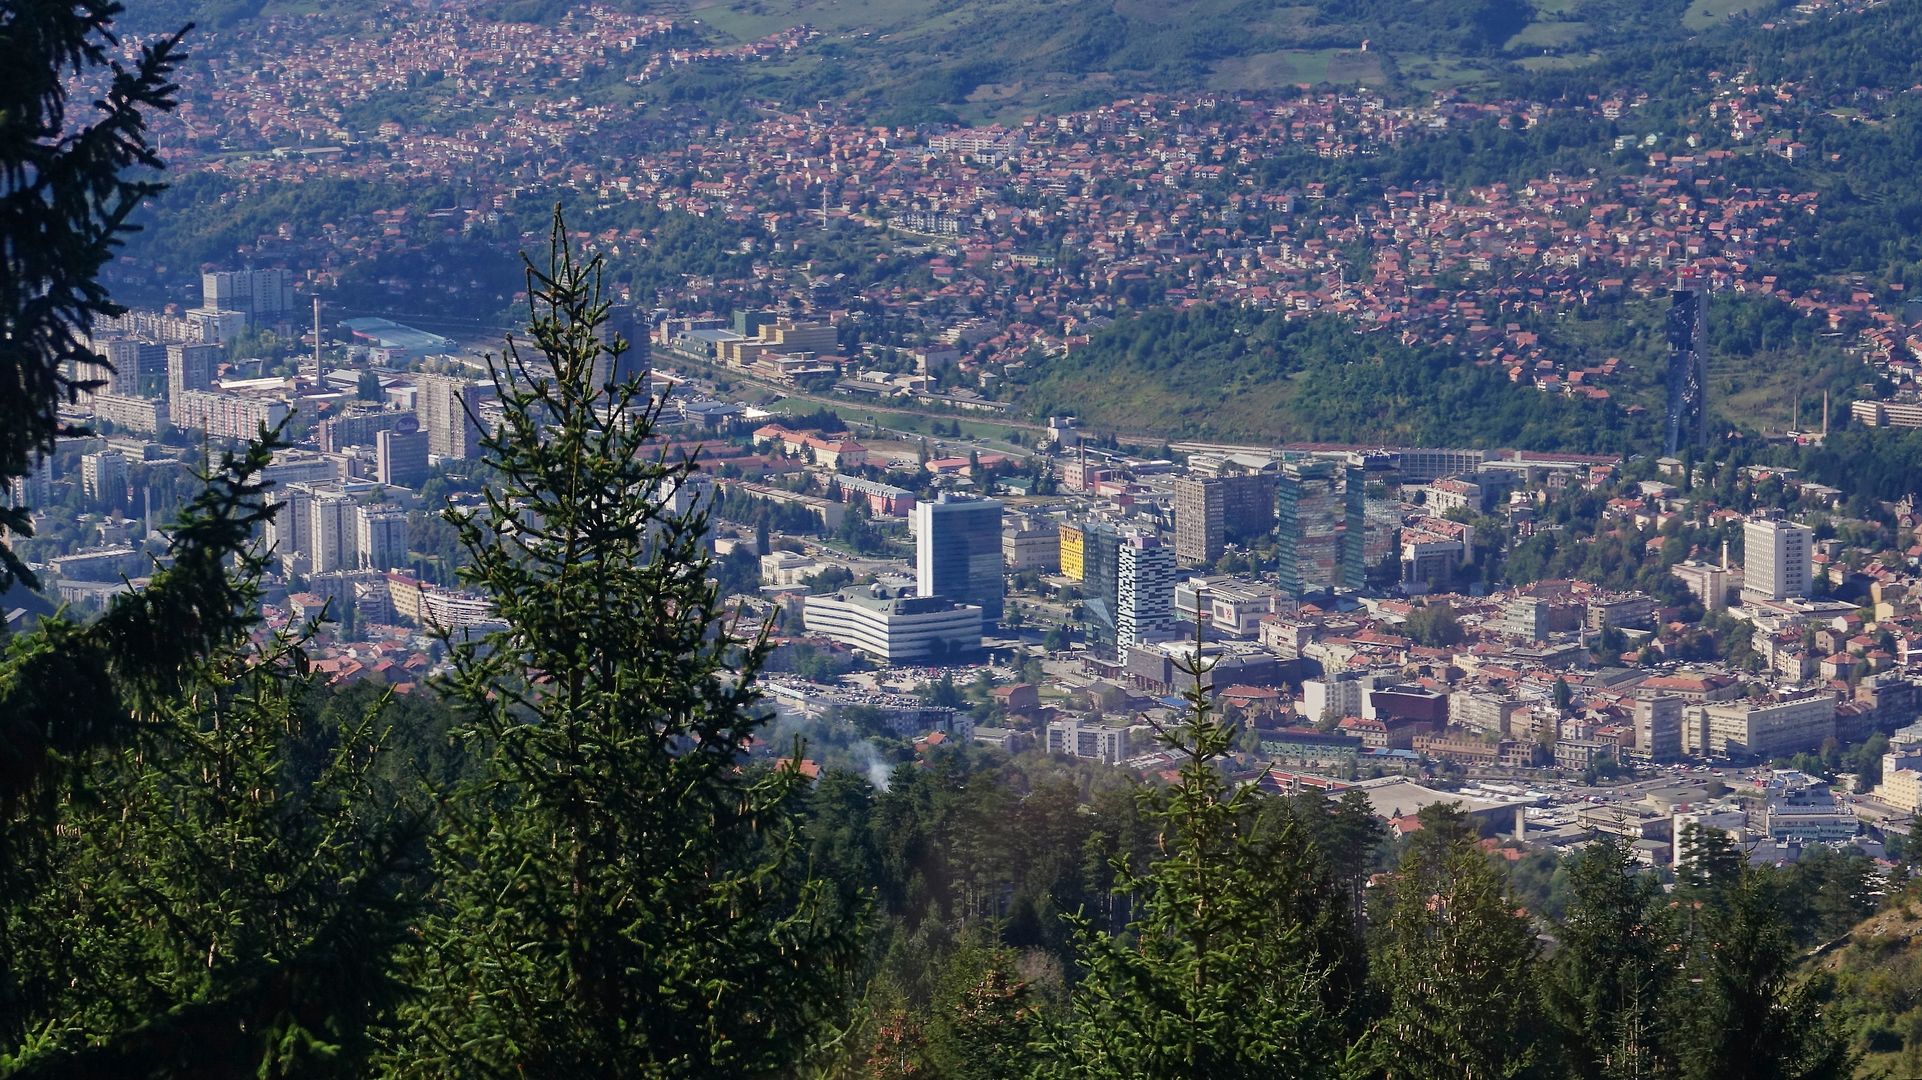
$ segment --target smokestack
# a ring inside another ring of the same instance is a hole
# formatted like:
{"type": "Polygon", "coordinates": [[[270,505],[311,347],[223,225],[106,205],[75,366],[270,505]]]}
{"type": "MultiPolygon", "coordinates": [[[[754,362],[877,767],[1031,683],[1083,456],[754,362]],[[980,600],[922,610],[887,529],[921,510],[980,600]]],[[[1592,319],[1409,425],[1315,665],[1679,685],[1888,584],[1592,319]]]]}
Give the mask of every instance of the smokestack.
{"type": "Polygon", "coordinates": [[[1829,420],[1830,398],[1829,390],[1825,389],[1824,394],[1822,429],[1824,439],[1829,432],[1829,420]]]}
{"type": "Polygon", "coordinates": [[[322,357],[321,318],[321,299],[316,295],[313,302],[314,364],[315,379],[317,384],[324,378],[324,371],[322,357]]]}

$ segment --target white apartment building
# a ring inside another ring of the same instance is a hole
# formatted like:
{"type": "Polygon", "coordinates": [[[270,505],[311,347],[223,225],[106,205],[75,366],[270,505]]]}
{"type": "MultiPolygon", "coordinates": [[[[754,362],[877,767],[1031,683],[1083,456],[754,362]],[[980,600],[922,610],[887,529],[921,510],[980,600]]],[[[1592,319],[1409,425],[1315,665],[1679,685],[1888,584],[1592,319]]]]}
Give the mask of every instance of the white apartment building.
{"type": "Polygon", "coordinates": [[[1682,729],[1683,751],[1689,754],[1771,758],[1816,749],[1835,732],[1836,697],[1832,691],[1818,690],[1785,699],[1761,702],[1745,700],[1699,706],[1686,714],[1682,729]]]}
{"type": "Polygon", "coordinates": [[[1152,536],[1138,534],[1123,538],[1120,546],[1117,580],[1116,633],[1118,655],[1125,655],[1130,646],[1171,639],[1177,632],[1174,610],[1174,590],[1176,578],[1176,562],[1173,549],[1162,545],[1152,536]]]}
{"type": "Polygon", "coordinates": [[[1075,718],[1051,722],[1047,729],[1047,748],[1049,752],[1099,760],[1110,763],[1119,763],[1127,757],[1129,748],[1129,733],[1126,728],[1112,727],[1105,724],[1075,718]]]}
{"type": "Polygon", "coordinates": [[[354,511],[355,527],[354,557],[358,568],[365,570],[389,570],[404,563],[408,548],[407,515],[392,505],[373,506],[357,506],[354,511]]]}
{"type": "Polygon", "coordinates": [[[83,492],[90,498],[98,499],[124,494],[128,480],[127,459],[117,451],[107,450],[81,456],[83,492]]]}
{"type": "Polygon", "coordinates": [[[308,558],[309,574],[359,568],[355,553],[355,507],[353,501],[343,494],[323,491],[313,497],[307,517],[307,536],[304,551],[308,558]]]}

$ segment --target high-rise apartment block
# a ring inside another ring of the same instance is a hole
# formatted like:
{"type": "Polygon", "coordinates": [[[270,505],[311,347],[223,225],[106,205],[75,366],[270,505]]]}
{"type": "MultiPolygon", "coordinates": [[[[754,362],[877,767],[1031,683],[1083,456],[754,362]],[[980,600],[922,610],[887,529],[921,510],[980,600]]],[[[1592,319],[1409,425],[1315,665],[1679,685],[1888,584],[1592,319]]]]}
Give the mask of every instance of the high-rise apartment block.
{"type": "Polygon", "coordinates": [[[917,588],[922,596],[941,596],[959,604],[980,606],[985,624],[997,623],[1003,611],[1005,584],[1002,569],[1002,504],[992,499],[963,500],[944,493],[937,501],[917,503],[914,512],[917,552],[917,588]]]}
{"type": "Polygon", "coordinates": [[[292,407],[284,400],[247,397],[210,391],[183,390],[169,401],[169,416],[174,427],[201,430],[215,438],[250,439],[257,435],[261,427],[275,428],[288,416],[292,407]]]}
{"type": "Polygon", "coordinates": [[[416,408],[421,424],[428,432],[430,453],[443,458],[464,460],[474,457],[478,454],[481,432],[477,419],[479,406],[486,394],[479,384],[457,376],[434,374],[415,375],[418,392],[416,408]]]}
{"type": "Polygon", "coordinates": [[[315,575],[339,571],[392,570],[405,564],[408,538],[407,514],[392,504],[362,505],[335,480],[293,481],[276,490],[277,513],[265,525],[265,542],[289,571],[315,575]]]}
{"type": "Polygon", "coordinates": [[[50,502],[53,496],[54,460],[53,456],[37,456],[32,459],[27,471],[21,476],[10,478],[5,492],[9,505],[17,507],[32,507],[43,506],[50,502]]]}
{"type": "Polygon", "coordinates": [[[393,505],[356,506],[354,515],[355,525],[354,558],[357,567],[362,570],[385,571],[399,567],[404,563],[408,548],[407,514],[393,505]]]}
{"type": "Polygon", "coordinates": [[[1183,477],[1175,479],[1173,487],[1175,553],[1183,564],[1210,563],[1219,558],[1225,549],[1225,503],[1219,479],[1210,477],[1183,477]]]}
{"type": "Polygon", "coordinates": [[[291,272],[280,269],[264,269],[206,273],[202,275],[202,310],[210,312],[240,312],[247,315],[251,326],[274,325],[287,316],[294,307],[294,280],[291,272]]]}
{"type": "Polygon", "coordinates": [[[1768,600],[1777,600],[1808,595],[1811,585],[1811,551],[1814,531],[1807,526],[1783,520],[1748,521],[1744,528],[1744,594],[1768,600]]]}
{"type": "Polygon", "coordinates": [[[307,518],[307,540],[304,546],[310,574],[357,568],[355,553],[355,504],[347,495],[336,492],[320,492],[313,497],[307,518]]]}
{"type": "Polygon", "coordinates": [[[178,343],[166,346],[168,395],[170,400],[176,398],[184,391],[206,391],[213,387],[215,369],[224,350],[219,345],[178,343]]]}
{"type": "Polygon", "coordinates": [[[1116,656],[1122,656],[1130,646],[1168,639],[1176,634],[1174,599],[1176,568],[1174,552],[1150,535],[1137,533],[1122,540],[1117,551],[1115,640],[1116,656]]]}
{"type": "Polygon", "coordinates": [[[1223,554],[1227,541],[1263,534],[1274,525],[1276,478],[1268,473],[1180,477],[1174,483],[1175,539],[1174,554],[1183,564],[1211,563],[1223,554]]]}
{"type": "Polygon", "coordinates": [[[107,450],[85,455],[81,458],[83,490],[88,497],[96,499],[118,497],[126,493],[128,482],[127,459],[117,451],[107,450]]]}
{"type": "Polygon", "coordinates": [[[140,392],[143,358],[146,343],[129,337],[92,338],[89,343],[92,350],[101,359],[97,362],[83,361],[76,363],[74,375],[78,381],[98,384],[86,393],[93,395],[108,394],[135,396],[140,392]]]}
{"type": "Polygon", "coordinates": [[[154,434],[164,433],[170,426],[171,413],[167,402],[163,399],[138,396],[102,393],[92,396],[93,414],[96,420],[126,431],[154,434]]]}

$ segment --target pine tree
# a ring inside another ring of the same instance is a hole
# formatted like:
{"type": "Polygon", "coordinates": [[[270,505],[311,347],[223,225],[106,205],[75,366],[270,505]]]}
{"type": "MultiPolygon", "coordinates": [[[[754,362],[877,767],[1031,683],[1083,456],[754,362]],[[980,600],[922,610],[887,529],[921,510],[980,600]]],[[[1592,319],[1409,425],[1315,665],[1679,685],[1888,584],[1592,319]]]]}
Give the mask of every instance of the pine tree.
{"type": "Polygon", "coordinates": [[[1622,1078],[1667,1075],[1674,1062],[1662,1006],[1675,976],[1675,929],[1666,911],[1657,905],[1661,887],[1653,876],[1641,872],[1630,851],[1615,838],[1603,838],[1583,851],[1568,864],[1572,900],[1557,935],[1560,944],[1546,978],[1545,998],[1556,1029],[1563,1064],[1571,1078],[1622,1078]]]}
{"type": "Polygon", "coordinates": [[[1387,1015],[1380,1029],[1385,1075],[1395,1080],[1482,1080],[1529,1075],[1537,1062],[1534,979],[1537,948],[1528,919],[1517,911],[1498,872],[1476,845],[1474,834],[1459,811],[1440,805],[1422,809],[1423,828],[1415,834],[1394,877],[1389,909],[1380,929],[1374,971],[1387,999],[1387,1015]]]}
{"type": "Polygon", "coordinates": [[[486,592],[506,629],[451,644],[450,694],[459,702],[485,776],[448,797],[437,913],[422,928],[429,946],[417,978],[426,990],[391,1049],[391,1067],[405,1075],[658,1076],[766,1075],[793,1071],[839,1011],[853,940],[838,904],[802,864],[797,816],[805,784],[796,771],[748,765],[747,749],[767,717],[753,679],[765,651],[765,633],[745,638],[724,620],[708,576],[701,515],[675,516],[665,502],[696,466],[647,451],[662,405],[635,382],[609,388],[594,385],[596,361],[626,346],[599,340],[609,307],[600,294],[601,260],[577,261],[557,212],[548,269],[528,267],[533,364],[513,339],[492,369],[504,422],[482,440],[497,479],[482,510],[450,513],[472,562],[462,579],[486,592]]]}
{"type": "Polygon", "coordinates": [[[1032,1045],[1039,1031],[1041,1002],[1033,986],[1017,972],[1016,956],[1009,950],[981,941],[964,942],[943,964],[943,976],[929,1012],[927,1059],[933,1074],[954,1080],[1020,1080],[1031,1075],[1035,1065],[1032,1045]]]}
{"type": "Polygon", "coordinates": [[[1044,1035],[1041,1075],[1084,1077],[1309,1077],[1341,1075],[1361,1069],[1361,1049],[1344,1035],[1338,1009],[1329,1006],[1331,959],[1315,950],[1318,924],[1345,915],[1345,901],[1292,819],[1257,816],[1252,789],[1231,789],[1216,766],[1231,748],[1235,730],[1216,718],[1202,661],[1185,670],[1193,677],[1185,722],[1158,732],[1160,741],[1180,758],[1179,778],[1165,794],[1143,791],[1143,812],[1159,830],[1158,855],[1141,871],[1124,859],[1115,861],[1115,893],[1136,895],[1137,913],[1125,936],[1110,936],[1084,917],[1076,919],[1076,943],[1086,975],[1072,993],[1071,1015],[1044,1035]]]}
{"type": "Polygon", "coordinates": [[[1812,1080],[1854,1076],[1856,1061],[1844,1031],[1822,1012],[1826,978],[1804,976],[1796,970],[1797,952],[1785,913],[1779,873],[1742,865],[1706,886],[1683,885],[1674,901],[1683,920],[1681,970],[1666,1005],[1676,1018],[1674,1046],[1683,1080],[1812,1080]]]}

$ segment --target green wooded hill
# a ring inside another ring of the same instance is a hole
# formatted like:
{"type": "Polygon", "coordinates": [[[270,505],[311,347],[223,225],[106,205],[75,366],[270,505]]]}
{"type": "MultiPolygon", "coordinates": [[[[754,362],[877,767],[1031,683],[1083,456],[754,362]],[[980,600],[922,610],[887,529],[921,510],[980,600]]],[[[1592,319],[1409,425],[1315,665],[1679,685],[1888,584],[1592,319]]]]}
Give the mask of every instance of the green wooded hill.
{"type": "Polygon", "coordinates": [[[1847,935],[1831,943],[1809,962],[1811,969],[1834,977],[1837,989],[1837,1013],[1852,1030],[1865,1053],[1861,1075],[1899,1077],[1922,1075],[1922,908],[1912,894],[1904,894],[1852,929],[1847,935]]]}
{"type": "Polygon", "coordinates": [[[1500,368],[1473,363],[1454,349],[1403,346],[1386,334],[1358,334],[1350,322],[1333,316],[1291,321],[1281,313],[1204,305],[1179,312],[1162,308],[1106,325],[1086,344],[1061,357],[1033,357],[1019,398],[1037,416],[1071,412],[1098,429],[1180,438],[1268,441],[1322,440],[1445,445],[1473,436],[1480,444],[1588,452],[1623,451],[1649,438],[1647,421],[1615,404],[1552,396],[1512,382],[1500,368]]]}

